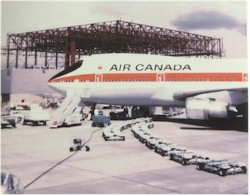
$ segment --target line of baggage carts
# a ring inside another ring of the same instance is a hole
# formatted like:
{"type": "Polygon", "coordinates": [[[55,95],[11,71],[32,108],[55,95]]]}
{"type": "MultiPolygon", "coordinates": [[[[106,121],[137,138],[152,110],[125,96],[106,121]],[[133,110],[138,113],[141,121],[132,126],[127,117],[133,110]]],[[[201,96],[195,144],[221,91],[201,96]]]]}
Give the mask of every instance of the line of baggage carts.
{"type": "Polygon", "coordinates": [[[145,144],[148,148],[153,150],[162,156],[168,156],[170,160],[178,162],[185,166],[185,165],[189,165],[194,164],[198,170],[208,171],[219,175],[220,176],[225,176],[231,174],[236,174],[240,173],[247,174],[247,169],[246,164],[242,162],[238,162],[227,160],[217,160],[211,159],[207,156],[206,156],[190,151],[184,147],[175,144],[151,132],[151,129],[155,126],[151,118],[138,118],[140,119],[135,119],[127,121],[122,122],[119,124],[114,124],[110,126],[103,129],[103,138],[107,141],[125,141],[125,137],[122,131],[126,129],[130,128],[133,134],[141,143],[145,144]]]}
{"type": "Polygon", "coordinates": [[[119,123],[113,124],[109,126],[104,128],[103,131],[103,137],[105,141],[125,141],[125,137],[123,133],[121,132],[139,123],[143,123],[143,124],[151,122],[153,120],[150,118],[137,118],[139,119],[135,119],[124,121],[119,123]]]}

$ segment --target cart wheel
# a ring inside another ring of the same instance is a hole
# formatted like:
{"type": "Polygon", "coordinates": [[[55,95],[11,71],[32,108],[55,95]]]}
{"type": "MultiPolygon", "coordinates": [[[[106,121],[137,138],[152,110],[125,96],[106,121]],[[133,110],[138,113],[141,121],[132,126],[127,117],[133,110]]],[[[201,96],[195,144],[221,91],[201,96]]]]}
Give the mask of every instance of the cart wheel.
{"type": "Polygon", "coordinates": [[[197,164],[197,170],[203,170],[204,166],[200,164],[197,164]]]}
{"type": "Polygon", "coordinates": [[[86,150],[86,151],[90,151],[90,147],[89,146],[85,146],[86,150]]]}
{"type": "Polygon", "coordinates": [[[72,147],[71,146],[69,150],[70,152],[74,151],[74,148],[72,147]]]}
{"type": "Polygon", "coordinates": [[[219,169],[218,175],[219,175],[223,177],[225,176],[226,172],[225,170],[221,169],[220,171],[219,169]]]}
{"type": "Polygon", "coordinates": [[[32,124],[32,126],[36,126],[37,124],[37,122],[33,121],[32,124]]]}
{"type": "Polygon", "coordinates": [[[187,165],[187,163],[185,159],[184,158],[181,162],[182,165],[187,165]]]}
{"type": "Polygon", "coordinates": [[[17,123],[20,123],[22,120],[22,118],[20,117],[17,118],[17,123]]]}
{"type": "Polygon", "coordinates": [[[244,166],[241,167],[241,168],[244,174],[247,173],[247,168],[244,166]]]}
{"type": "Polygon", "coordinates": [[[174,155],[171,154],[169,159],[172,160],[174,159],[174,155]]]}

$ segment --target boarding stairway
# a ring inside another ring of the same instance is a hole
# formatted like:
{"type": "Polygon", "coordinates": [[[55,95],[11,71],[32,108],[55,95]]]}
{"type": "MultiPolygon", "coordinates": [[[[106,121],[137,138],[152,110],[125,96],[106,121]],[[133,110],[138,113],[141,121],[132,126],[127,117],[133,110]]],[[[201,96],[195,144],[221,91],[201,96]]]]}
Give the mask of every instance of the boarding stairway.
{"type": "Polygon", "coordinates": [[[81,99],[80,95],[76,93],[71,93],[73,94],[67,94],[66,98],[63,101],[57,109],[52,113],[50,123],[50,128],[56,128],[63,125],[64,122],[67,116],[73,112],[73,111],[77,106],[80,103],[81,99]]]}

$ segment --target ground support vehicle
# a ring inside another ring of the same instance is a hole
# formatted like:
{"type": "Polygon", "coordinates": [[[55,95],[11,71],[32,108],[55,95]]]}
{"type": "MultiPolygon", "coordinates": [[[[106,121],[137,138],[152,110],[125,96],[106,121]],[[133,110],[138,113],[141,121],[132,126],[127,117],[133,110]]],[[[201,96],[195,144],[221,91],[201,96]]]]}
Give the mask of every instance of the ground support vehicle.
{"type": "Polygon", "coordinates": [[[231,174],[244,173],[244,175],[247,171],[247,168],[245,163],[240,162],[236,162],[225,160],[202,160],[197,162],[197,169],[207,171],[218,174],[218,175],[223,176],[231,174]]]}
{"type": "Polygon", "coordinates": [[[196,164],[200,161],[209,160],[211,159],[207,156],[202,155],[198,154],[195,154],[195,155],[194,159],[189,160],[190,163],[193,164],[198,165],[196,164]]]}
{"type": "Polygon", "coordinates": [[[8,115],[2,115],[1,118],[1,128],[5,128],[9,126],[14,127],[12,128],[16,128],[16,118],[12,116],[8,115]]]}
{"type": "Polygon", "coordinates": [[[73,112],[66,117],[64,123],[63,121],[63,126],[70,126],[77,125],[81,125],[84,117],[82,112],[82,108],[78,107],[73,111],[73,112]]]}
{"type": "Polygon", "coordinates": [[[140,129],[133,132],[133,133],[135,137],[135,138],[139,139],[139,135],[140,133],[144,133],[145,131],[142,129],[140,129]]]}
{"type": "Polygon", "coordinates": [[[80,138],[75,138],[73,141],[74,146],[70,147],[69,151],[71,152],[76,151],[78,151],[81,150],[84,146],[86,151],[90,151],[90,147],[86,145],[85,146],[85,141],[80,138]]]}
{"type": "Polygon", "coordinates": [[[142,129],[150,129],[154,127],[154,123],[150,122],[149,123],[143,124],[140,126],[142,129]]]}
{"type": "Polygon", "coordinates": [[[92,118],[92,127],[102,127],[109,126],[111,124],[110,121],[110,116],[98,115],[94,115],[92,118]]]}
{"type": "Polygon", "coordinates": [[[139,130],[140,128],[141,130],[141,124],[136,122],[134,122],[134,124],[131,128],[132,133],[133,133],[139,130]]]}
{"type": "Polygon", "coordinates": [[[138,138],[141,143],[145,143],[147,138],[151,137],[151,133],[149,132],[145,132],[147,131],[143,132],[139,132],[138,134],[138,138]]]}
{"type": "Polygon", "coordinates": [[[138,121],[134,120],[126,120],[126,121],[119,124],[120,128],[121,126],[121,131],[123,131],[124,130],[132,127],[139,123],[139,119],[138,121]]]}
{"type": "Polygon", "coordinates": [[[174,144],[164,144],[160,146],[156,148],[155,147],[155,152],[159,153],[160,154],[162,155],[160,156],[167,156],[173,151],[182,151],[182,152],[186,151],[186,148],[179,146],[178,146],[174,144]]]}
{"type": "Polygon", "coordinates": [[[123,123],[123,124],[120,125],[121,132],[122,131],[123,131],[127,129],[128,128],[129,128],[128,124],[123,123]]]}
{"type": "Polygon", "coordinates": [[[127,119],[128,115],[128,113],[127,108],[119,106],[111,106],[111,109],[110,116],[112,120],[122,120],[127,119]]]}
{"type": "Polygon", "coordinates": [[[154,124],[153,123],[139,122],[134,121],[133,123],[132,130],[133,133],[133,130],[144,129],[149,129],[153,128],[154,124]]]}
{"type": "Polygon", "coordinates": [[[24,120],[25,113],[27,113],[27,109],[26,111],[12,110],[10,110],[10,116],[11,116],[15,117],[16,123],[20,123],[23,124],[23,120],[24,120]]]}
{"type": "Polygon", "coordinates": [[[125,141],[125,136],[121,133],[120,129],[115,128],[117,127],[111,128],[108,127],[104,129],[103,132],[103,137],[105,141],[125,141]]]}
{"type": "Polygon", "coordinates": [[[186,151],[182,152],[184,151],[173,151],[169,153],[170,159],[171,160],[173,160],[179,162],[183,165],[194,164],[196,164],[198,159],[201,160],[199,159],[209,160],[209,158],[208,157],[204,157],[201,155],[196,154],[196,153],[186,151]]]}
{"type": "Polygon", "coordinates": [[[23,124],[25,125],[29,123],[31,123],[32,126],[35,126],[41,123],[43,124],[41,125],[46,125],[50,118],[50,114],[48,112],[38,105],[34,104],[33,103],[30,107],[30,110],[26,113],[24,117],[23,124]]]}
{"type": "Polygon", "coordinates": [[[16,117],[16,123],[24,124],[23,123],[23,122],[25,115],[29,112],[30,108],[30,104],[25,102],[20,102],[22,103],[10,103],[7,107],[8,113],[9,111],[10,116],[16,117]]]}
{"type": "Polygon", "coordinates": [[[156,144],[154,149],[156,153],[160,154],[162,156],[166,156],[167,154],[167,150],[168,152],[169,147],[174,145],[172,142],[168,141],[163,141],[159,142],[158,144],[156,144]]]}
{"type": "Polygon", "coordinates": [[[156,144],[157,144],[163,140],[164,139],[157,136],[150,136],[152,137],[148,138],[147,139],[145,142],[146,146],[150,149],[154,149],[156,144]]]}
{"type": "Polygon", "coordinates": [[[146,118],[144,122],[144,120],[143,121],[136,124],[132,126],[131,130],[134,135],[138,140],[142,134],[148,132],[146,133],[150,133],[150,130],[148,130],[154,127],[154,124],[152,122],[148,122],[149,121],[151,120],[147,118],[146,118]],[[145,121],[147,121],[146,123],[145,121]]]}
{"type": "Polygon", "coordinates": [[[133,122],[127,121],[123,122],[122,122],[116,125],[118,127],[120,127],[120,131],[123,131],[131,127],[132,126],[131,123],[133,122]]]}
{"type": "Polygon", "coordinates": [[[136,129],[137,130],[133,129],[131,130],[133,133],[135,137],[135,138],[139,139],[139,135],[145,133],[145,130],[140,128],[136,129]]]}
{"type": "Polygon", "coordinates": [[[127,124],[127,128],[130,128],[136,124],[137,124],[137,122],[133,120],[128,120],[125,122],[129,123],[127,124]]]}
{"type": "Polygon", "coordinates": [[[141,120],[141,122],[148,123],[152,122],[152,118],[146,117],[148,118],[140,118],[141,120]]]}
{"type": "Polygon", "coordinates": [[[132,132],[135,131],[139,131],[138,128],[139,130],[138,126],[141,121],[141,119],[138,119],[134,120],[129,120],[115,125],[110,127],[105,128],[103,131],[103,138],[107,141],[124,141],[125,139],[125,137],[121,132],[128,128],[132,127],[132,132]]]}

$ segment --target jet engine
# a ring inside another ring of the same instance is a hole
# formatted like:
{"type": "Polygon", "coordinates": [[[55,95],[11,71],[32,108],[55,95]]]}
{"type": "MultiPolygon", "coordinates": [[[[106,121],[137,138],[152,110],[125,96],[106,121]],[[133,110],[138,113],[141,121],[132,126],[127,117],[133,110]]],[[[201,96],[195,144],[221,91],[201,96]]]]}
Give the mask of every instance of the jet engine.
{"type": "Polygon", "coordinates": [[[236,115],[238,111],[235,106],[232,105],[228,103],[223,102],[219,102],[212,98],[205,98],[191,97],[186,99],[186,110],[187,118],[192,119],[210,120],[213,119],[220,119],[231,118],[236,117],[236,115]]]}

